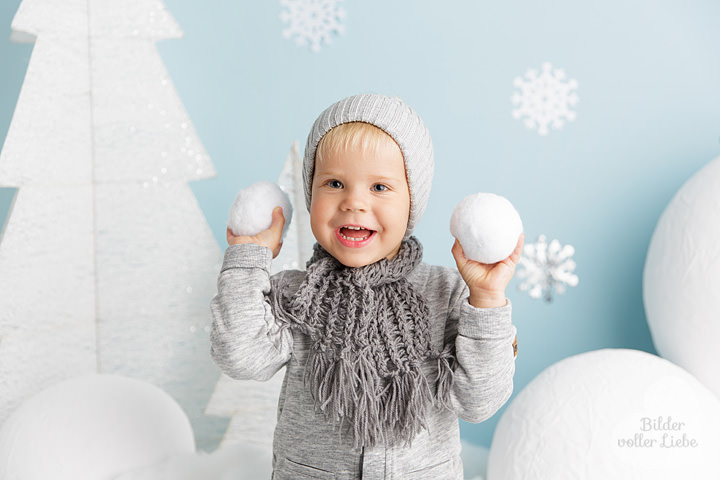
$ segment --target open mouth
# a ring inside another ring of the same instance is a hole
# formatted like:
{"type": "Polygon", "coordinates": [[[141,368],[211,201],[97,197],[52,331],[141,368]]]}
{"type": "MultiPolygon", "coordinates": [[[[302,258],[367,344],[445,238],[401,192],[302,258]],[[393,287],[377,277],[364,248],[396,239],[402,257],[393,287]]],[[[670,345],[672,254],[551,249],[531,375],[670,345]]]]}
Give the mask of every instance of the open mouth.
{"type": "Polygon", "coordinates": [[[338,228],[338,235],[341,239],[351,243],[361,243],[366,241],[372,237],[376,232],[376,231],[360,226],[354,226],[349,225],[338,228]]]}

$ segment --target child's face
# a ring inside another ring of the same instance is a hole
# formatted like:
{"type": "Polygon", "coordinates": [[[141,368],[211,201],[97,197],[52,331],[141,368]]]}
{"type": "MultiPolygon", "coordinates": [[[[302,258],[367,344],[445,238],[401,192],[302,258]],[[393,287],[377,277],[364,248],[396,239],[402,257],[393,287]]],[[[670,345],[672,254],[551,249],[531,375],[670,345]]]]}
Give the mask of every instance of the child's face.
{"type": "Polygon", "coordinates": [[[389,138],[374,149],[364,149],[358,146],[323,152],[322,158],[316,162],[313,179],[310,215],[312,231],[319,244],[341,263],[350,267],[364,266],[396,255],[404,237],[409,218],[410,198],[402,153],[396,143],[389,138]]]}

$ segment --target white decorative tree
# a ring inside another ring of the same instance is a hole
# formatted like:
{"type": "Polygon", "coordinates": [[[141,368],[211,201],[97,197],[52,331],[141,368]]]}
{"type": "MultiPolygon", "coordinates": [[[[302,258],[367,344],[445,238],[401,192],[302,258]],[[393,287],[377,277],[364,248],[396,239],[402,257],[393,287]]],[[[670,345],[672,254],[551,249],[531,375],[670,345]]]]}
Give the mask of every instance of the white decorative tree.
{"type": "Polygon", "coordinates": [[[278,180],[278,185],[289,195],[293,208],[293,217],[279,254],[273,261],[272,268],[273,273],[288,269],[304,269],[307,261],[311,256],[315,241],[310,226],[310,220],[305,201],[304,190],[304,184],[302,174],[303,167],[297,142],[293,142],[291,149],[278,180]]]}
{"type": "Polygon", "coordinates": [[[58,2],[24,2],[11,25],[15,41],[32,41],[37,38],[16,108],[0,158],[0,186],[18,188],[0,244],[0,389],[0,423],[27,397],[47,385],[63,378],[96,371],[96,315],[93,195],[92,135],[90,127],[92,118],[88,69],[88,40],[87,13],[78,9],[78,1],[61,9],[66,11],[55,25],[50,19],[60,10],[58,2]]]}
{"type": "Polygon", "coordinates": [[[204,410],[219,372],[209,357],[209,305],[221,254],[187,182],[214,176],[213,168],[174,89],[154,44],[161,39],[182,37],[181,31],[160,0],[24,0],[12,22],[13,39],[36,43],[0,160],[0,185],[19,188],[0,247],[0,423],[21,401],[45,386],[71,376],[98,371],[126,375],[151,382],[174,396],[190,416],[200,448],[213,446],[227,421],[205,416],[204,410]]]}
{"type": "MultiPolygon", "coordinates": [[[[266,382],[234,380],[222,374],[205,413],[225,417],[232,418],[221,445],[250,444],[271,448],[276,419],[276,408],[284,374],[283,369],[266,382]]],[[[314,240],[310,227],[309,214],[306,209],[302,175],[302,160],[299,155],[297,142],[294,141],[277,183],[289,195],[293,209],[293,218],[284,240],[280,254],[272,261],[272,274],[287,269],[304,269],[306,261],[311,257],[314,240]]]]}

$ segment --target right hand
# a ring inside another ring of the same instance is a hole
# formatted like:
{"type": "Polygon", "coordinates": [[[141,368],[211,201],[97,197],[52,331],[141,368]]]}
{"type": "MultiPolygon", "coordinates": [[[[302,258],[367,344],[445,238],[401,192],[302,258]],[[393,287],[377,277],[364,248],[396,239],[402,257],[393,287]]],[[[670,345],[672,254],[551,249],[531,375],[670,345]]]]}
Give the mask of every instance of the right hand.
{"type": "Polygon", "coordinates": [[[270,228],[252,236],[235,236],[229,227],[226,229],[227,240],[229,245],[246,244],[250,243],[255,244],[269,248],[273,254],[273,258],[277,257],[282,246],[282,232],[285,221],[281,207],[276,207],[272,213],[272,222],[270,228]]]}

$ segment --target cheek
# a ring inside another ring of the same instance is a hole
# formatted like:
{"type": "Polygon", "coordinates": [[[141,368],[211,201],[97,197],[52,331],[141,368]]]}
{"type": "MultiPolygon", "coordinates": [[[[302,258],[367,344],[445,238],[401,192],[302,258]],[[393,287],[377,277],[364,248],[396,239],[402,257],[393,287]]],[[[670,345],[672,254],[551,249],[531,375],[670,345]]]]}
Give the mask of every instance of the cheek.
{"type": "Polygon", "coordinates": [[[322,216],[327,209],[326,206],[326,202],[323,201],[322,196],[318,195],[313,197],[311,201],[310,210],[310,214],[311,218],[314,217],[322,216]]]}
{"type": "Polygon", "coordinates": [[[316,224],[318,220],[319,214],[317,206],[317,202],[313,199],[312,203],[311,204],[309,212],[311,228],[312,227],[314,231],[314,229],[316,224]]]}
{"type": "Polygon", "coordinates": [[[319,232],[320,228],[327,222],[328,218],[326,205],[322,201],[321,199],[313,197],[311,201],[310,212],[309,210],[310,217],[310,221],[311,229],[316,236],[319,232]]]}
{"type": "Polygon", "coordinates": [[[411,203],[410,200],[409,193],[403,198],[402,214],[402,218],[404,221],[406,225],[409,220],[411,203]]]}

